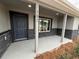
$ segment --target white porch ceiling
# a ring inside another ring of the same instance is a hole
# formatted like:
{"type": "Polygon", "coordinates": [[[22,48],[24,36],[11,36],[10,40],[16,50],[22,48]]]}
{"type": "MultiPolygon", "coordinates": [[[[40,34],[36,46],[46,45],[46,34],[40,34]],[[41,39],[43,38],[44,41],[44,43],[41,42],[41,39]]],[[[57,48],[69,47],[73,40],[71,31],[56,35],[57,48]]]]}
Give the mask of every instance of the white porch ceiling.
{"type": "MultiPolygon", "coordinates": [[[[24,2],[20,0],[10,0],[4,1],[6,0],[0,0],[0,2],[4,4],[5,6],[10,8],[14,7],[15,9],[15,7],[23,10],[29,11],[34,13],[35,11],[35,4],[27,1],[28,2],[24,2]],[[29,4],[33,5],[32,6],[32,8],[29,8],[28,5],[29,4]]],[[[40,6],[40,15],[41,13],[44,14],[51,16],[55,15],[56,17],[56,13],[60,13],[58,14],[62,15],[62,13],[55,11],[51,9],[49,9],[43,6],[40,6]]]]}
{"type": "MultiPolygon", "coordinates": [[[[37,1],[41,4],[40,5],[50,8],[50,9],[58,11],[65,14],[65,13],[69,13],[67,14],[73,16],[78,16],[79,18],[79,11],[68,3],[67,0],[39,0],[37,1]]],[[[35,3],[36,0],[28,0],[28,1],[33,2],[31,3],[35,3]]],[[[27,2],[27,0],[24,0],[21,1],[27,2]]]]}

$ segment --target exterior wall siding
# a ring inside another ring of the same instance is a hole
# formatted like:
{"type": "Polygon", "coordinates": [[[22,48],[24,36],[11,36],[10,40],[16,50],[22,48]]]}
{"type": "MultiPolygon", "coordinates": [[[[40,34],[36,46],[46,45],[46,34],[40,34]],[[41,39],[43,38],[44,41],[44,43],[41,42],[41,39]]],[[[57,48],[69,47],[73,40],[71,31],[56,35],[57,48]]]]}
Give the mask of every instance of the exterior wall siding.
{"type": "MultiPolygon", "coordinates": [[[[57,35],[61,36],[62,30],[62,29],[53,28],[53,30],[52,28],[50,32],[43,32],[39,33],[39,37],[44,37],[48,36],[57,35]]],[[[66,29],[65,33],[65,37],[71,39],[77,36],[78,34],[78,30],[70,30],[66,29]]],[[[34,39],[35,37],[35,31],[33,29],[29,29],[28,35],[28,39],[34,39]]]]}
{"type": "MultiPolygon", "coordinates": [[[[29,23],[28,26],[30,27],[28,28],[28,37],[29,39],[33,39],[35,37],[35,31],[34,31],[34,13],[32,11],[31,12],[26,10],[26,11],[20,8],[13,7],[11,8],[11,7],[9,9],[3,8],[4,6],[1,6],[2,9],[0,9],[1,13],[0,13],[1,14],[0,17],[1,19],[3,19],[4,21],[0,20],[1,23],[0,23],[1,25],[0,25],[1,27],[0,27],[0,32],[3,32],[2,28],[3,29],[3,27],[7,28],[4,31],[9,30],[10,29],[10,21],[9,21],[9,15],[8,12],[9,12],[9,10],[17,11],[18,12],[18,11],[23,13],[25,13],[29,15],[29,23]],[[6,24],[7,26],[2,26],[6,24]],[[5,20],[6,22],[4,23],[5,20]],[[1,17],[4,17],[4,18],[1,17]],[[2,12],[4,12],[2,13],[2,12]],[[2,14],[4,14],[2,15],[2,14]],[[6,15],[4,16],[4,15],[6,15]],[[6,18],[4,19],[4,18],[6,18]],[[4,24],[2,25],[2,24],[4,24]],[[8,22],[7,22],[8,21],[8,22]],[[2,22],[3,22],[3,23],[2,22]]],[[[45,16],[46,17],[52,18],[53,21],[51,22],[52,23],[52,28],[50,32],[43,32],[43,33],[39,33],[39,37],[51,36],[51,35],[56,35],[57,34],[57,35],[61,35],[61,28],[62,28],[63,16],[59,16],[59,18],[55,17],[53,18],[54,15],[51,16],[51,15],[47,15],[47,14],[41,13],[40,16],[43,16],[44,17],[45,16]]],[[[70,38],[73,37],[77,35],[77,31],[79,29],[73,30],[73,27],[75,27],[76,23],[79,23],[77,21],[74,21],[76,19],[77,20],[78,18],[68,17],[68,20],[67,20],[67,26],[66,26],[66,29],[68,29],[68,30],[66,30],[66,34],[65,34],[65,37],[70,38]],[[74,23],[74,24],[73,24],[74,23]],[[75,25],[74,25],[75,24],[75,25]]]]}
{"type": "Polygon", "coordinates": [[[77,37],[79,34],[78,35],[78,30],[73,30],[72,33],[72,38],[77,37]]]}
{"type": "MultiPolygon", "coordinates": [[[[79,18],[75,18],[71,16],[68,16],[66,26],[65,37],[71,39],[74,37],[78,36],[78,28],[79,22],[79,18]]],[[[57,35],[61,35],[62,31],[62,27],[63,21],[64,16],[59,16],[57,20],[57,35]]]]}
{"type": "MultiPolygon", "coordinates": [[[[78,34],[78,30],[70,30],[66,29],[65,33],[65,37],[71,39],[77,36],[78,34]]],[[[57,35],[61,36],[62,30],[63,29],[57,29],[57,35]]]]}
{"type": "Polygon", "coordinates": [[[45,32],[39,33],[39,37],[51,36],[56,35],[56,31],[57,33],[56,28],[53,28],[53,30],[52,28],[50,32],[45,32]]]}
{"type": "Polygon", "coordinates": [[[8,48],[12,41],[11,35],[11,31],[10,30],[0,33],[0,59],[1,57],[6,50],[8,48]],[[6,36],[6,40],[5,38],[6,36]]]}
{"type": "Polygon", "coordinates": [[[34,29],[28,29],[28,39],[34,39],[35,37],[35,33],[34,29]]]}
{"type": "Polygon", "coordinates": [[[4,5],[0,4],[0,33],[5,31],[10,30],[10,23],[9,20],[10,22],[9,13],[8,11],[4,5]]]}
{"type": "MultiPolygon", "coordinates": [[[[33,20],[34,22],[34,13],[33,12],[28,10],[27,12],[27,9],[16,8],[14,7],[11,8],[11,6],[8,10],[7,8],[9,7],[6,8],[2,5],[0,5],[0,57],[1,57],[11,43],[12,42],[11,31],[8,29],[12,29],[10,27],[9,11],[10,10],[16,11],[19,12],[17,11],[28,14],[29,16],[29,22],[28,27],[29,25],[28,32],[28,39],[34,39],[35,37],[34,23],[33,20]],[[6,41],[5,39],[6,36],[6,41]]],[[[62,26],[63,18],[62,16],[58,18],[57,17],[53,18],[54,15],[51,15],[53,16],[46,14],[48,15],[44,14],[39,15],[42,16],[40,15],[47,17],[52,18],[53,21],[51,21],[52,25],[51,27],[51,31],[49,32],[43,32],[39,33],[39,37],[43,37],[57,35],[61,35],[62,29],[61,30],[62,26]]],[[[79,21],[78,18],[75,18],[71,17],[69,18],[68,19],[66,29],[65,36],[66,38],[70,38],[70,39],[77,36],[78,34],[78,28],[76,29],[74,28],[76,27],[77,27],[79,23],[77,22],[79,21]],[[72,30],[74,29],[76,30],[72,30]]]]}
{"type": "MultiPolygon", "coordinates": [[[[53,30],[52,28],[50,32],[41,32],[39,33],[39,37],[44,37],[49,36],[56,35],[57,31],[56,28],[53,28],[53,30]]],[[[35,37],[35,33],[34,29],[29,29],[28,32],[28,39],[34,39],[35,37]]]]}

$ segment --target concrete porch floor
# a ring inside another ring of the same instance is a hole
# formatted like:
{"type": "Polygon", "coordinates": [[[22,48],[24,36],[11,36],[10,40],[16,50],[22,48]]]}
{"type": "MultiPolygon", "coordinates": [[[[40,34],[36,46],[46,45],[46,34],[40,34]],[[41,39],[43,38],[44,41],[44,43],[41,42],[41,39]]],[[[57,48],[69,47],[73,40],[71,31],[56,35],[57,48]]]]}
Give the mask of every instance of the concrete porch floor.
{"type": "MultiPolygon", "coordinates": [[[[34,50],[34,44],[35,46],[34,41],[35,43],[34,39],[30,39],[32,40],[27,40],[18,42],[12,43],[5,53],[4,54],[1,59],[34,59],[35,55],[34,50]]],[[[43,53],[47,51],[49,51],[55,48],[60,46],[60,41],[61,37],[59,36],[54,35],[56,36],[51,36],[40,38],[39,39],[39,44],[38,51],[39,49],[38,53],[43,53]]],[[[66,38],[64,38],[64,43],[70,42],[72,41],[66,38]]]]}

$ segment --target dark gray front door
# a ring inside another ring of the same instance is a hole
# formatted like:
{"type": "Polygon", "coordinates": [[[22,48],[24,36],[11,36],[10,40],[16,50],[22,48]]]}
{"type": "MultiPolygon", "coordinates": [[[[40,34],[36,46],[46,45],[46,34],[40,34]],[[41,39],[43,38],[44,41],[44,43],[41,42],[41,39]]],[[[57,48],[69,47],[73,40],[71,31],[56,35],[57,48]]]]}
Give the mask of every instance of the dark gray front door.
{"type": "Polygon", "coordinates": [[[15,40],[14,41],[20,40],[27,39],[27,30],[28,26],[27,28],[28,23],[27,25],[28,16],[24,14],[18,13],[13,13],[12,16],[13,20],[12,18],[13,22],[13,29],[15,40]]]}

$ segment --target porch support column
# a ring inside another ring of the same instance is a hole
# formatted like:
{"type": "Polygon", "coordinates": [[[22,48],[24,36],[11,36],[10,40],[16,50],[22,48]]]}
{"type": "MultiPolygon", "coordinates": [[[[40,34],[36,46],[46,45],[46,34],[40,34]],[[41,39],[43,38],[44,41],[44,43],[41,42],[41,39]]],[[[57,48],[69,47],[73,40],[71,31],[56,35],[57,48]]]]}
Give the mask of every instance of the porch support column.
{"type": "Polygon", "coordinates": [[[39,14],[39,4],[36,0],[35,11],[35,53],[39,52],[38,51],[38,39],[39,37],[38,26],[39,14]]]}
{"type": "Polygon", "coordinates": [[[67,13],[66,15],[65,13],[63,22],[62,33],[61,42],[63,42],[65,34],[66,25],[67,19],[67,13]]]}

